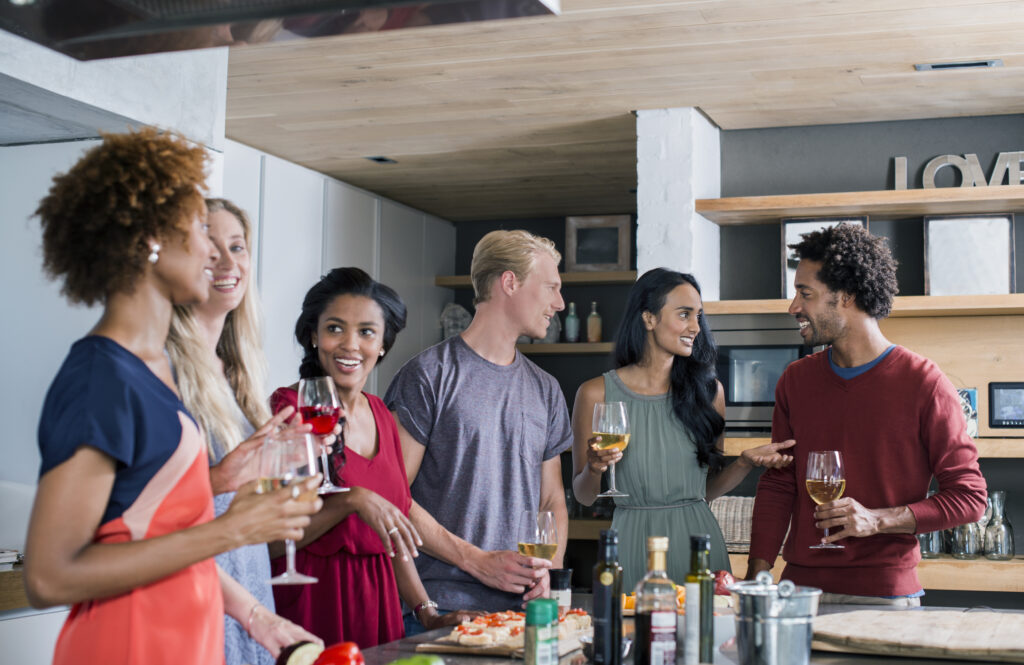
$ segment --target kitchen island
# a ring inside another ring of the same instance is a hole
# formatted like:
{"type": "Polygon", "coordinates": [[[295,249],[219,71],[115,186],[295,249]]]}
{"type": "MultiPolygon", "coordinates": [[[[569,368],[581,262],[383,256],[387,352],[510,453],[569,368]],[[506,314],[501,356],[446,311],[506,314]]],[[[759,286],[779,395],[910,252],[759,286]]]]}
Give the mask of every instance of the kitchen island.
{"type": "MultiPolygon", "coordinates": [[[[872,663],[892,665],[947,665],[966,661],[878,655],[864,655],[813,651],[809,662],[815,665],[849,665],[872,663]]],[[[399,658],[404,658],[415,654],[416,645],[435,640],[447,634],[452,629],[444,628],[365,650],[366,665],[384,665],[399,658]]],[[[727,613],[715,617],[715,633],[716,643],[714,665],[738,665],[739,659],[733,639],[735,632],[735,623],[733,614],[727,613]]],[[[442,654],[447,665],[515,665],[516,660],[490,656],[478,656],[442,654]]],[[[877,607],[842,605],[822,605],[818,615],[867,609],[881,609],[877,607]]],[[[587,665],[581,651],[575,651],[560,659],[560,665],[587,665]]],[[[623,637],[633,639],[633,619],[626,616],[623,620],[623,637]]],[[[907,609],[886,609],[894,613],[935,611],[940,608],[911,608],[907,609]]],[[[589,596],[574,596],[573,605],[589,608],[589,596]]],[[[632,656],[624,659],[624,665],[632,665],[632,656]]],[[[1024,654],[1024,635],[1021,635],[1021,649],[1024,654]]]]}

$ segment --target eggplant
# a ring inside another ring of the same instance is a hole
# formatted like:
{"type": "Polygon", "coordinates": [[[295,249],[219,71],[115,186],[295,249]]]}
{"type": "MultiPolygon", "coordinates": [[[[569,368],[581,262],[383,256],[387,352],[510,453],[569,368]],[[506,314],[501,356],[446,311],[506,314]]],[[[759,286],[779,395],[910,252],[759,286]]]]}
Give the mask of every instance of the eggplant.
{"type": "Polygon", "coordinates": [[[317,644],[307,641],[302,641],[284,648],[276,660],[276,665],[312,665],[323,651],[323,647],[317,644]]]}

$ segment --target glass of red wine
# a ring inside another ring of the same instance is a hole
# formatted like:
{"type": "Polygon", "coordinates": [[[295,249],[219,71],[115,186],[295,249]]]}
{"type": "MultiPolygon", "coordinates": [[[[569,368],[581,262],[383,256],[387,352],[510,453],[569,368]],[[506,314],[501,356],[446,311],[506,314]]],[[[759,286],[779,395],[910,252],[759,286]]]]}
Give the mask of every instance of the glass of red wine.
{"type": "MultiPolygon", "coordinates": [[[[298,387],[298,405],[300,415],[304,423],[311,425],[313,434],[320,436],[330,434],[338,423],[341,410],[333,379],[325,376],[300,379],[298,387]]],[[[321,446],[320,452],[324,478],[318,494],[327,494],[348,491],[349,488],[337,485],[331,479],[331,467],[325,446],[321,446]]],[[[338,444],[343,452],[343,439],[339,439],[338,444]]],[[[342,451],[341,458],[343,464],[344,457],[342,451]]]]}

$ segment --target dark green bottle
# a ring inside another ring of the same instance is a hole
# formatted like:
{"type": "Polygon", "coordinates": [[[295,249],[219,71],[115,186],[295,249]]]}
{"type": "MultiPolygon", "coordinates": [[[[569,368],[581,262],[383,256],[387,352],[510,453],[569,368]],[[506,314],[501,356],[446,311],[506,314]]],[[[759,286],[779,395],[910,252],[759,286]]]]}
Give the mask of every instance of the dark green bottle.
{"type": "Polygon", "coordinates": [[[691,559],[690,570],[685,579],[686,598],[685,602],[684,665],[693,665],[713,662],[714,635],[713,630],[713,604],[714,576],[710,568],[710,535],[690,535],[691,559]]]}
{"type": "Polygon", "coordinates": [[[598,562],[593,569],[593,584],[594,664],[599,665],[622,665],[622,619],[621,615],[622,569],[618,562],[618,538],[616,529],[609,529],[600,531],[598,562]]]}

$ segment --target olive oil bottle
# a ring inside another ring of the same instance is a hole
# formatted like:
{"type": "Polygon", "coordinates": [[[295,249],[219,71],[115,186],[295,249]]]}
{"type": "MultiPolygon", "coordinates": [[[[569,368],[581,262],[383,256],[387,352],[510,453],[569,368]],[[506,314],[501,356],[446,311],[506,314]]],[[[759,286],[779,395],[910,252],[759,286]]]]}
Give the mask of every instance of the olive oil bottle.
{"type": "Polygon", "coordinates": [[[609,529],[600,531],[598,562],[593,569],[593,584],[594,664],[599,665],[622,665],[622,619],[621,615],[622,569],[618,561],[618,537],[616,529],[609,529]]]}
{"type": "Polygon", "coordinates": [[[713,630],[713,606],[714,576],[710,568],[710,535],[690,535],[691,553],[690,570],[686,577],[685,584],[686,598],[685,602],[684,665],[693,665],[712,662],[714,641],[713,630]]]}

